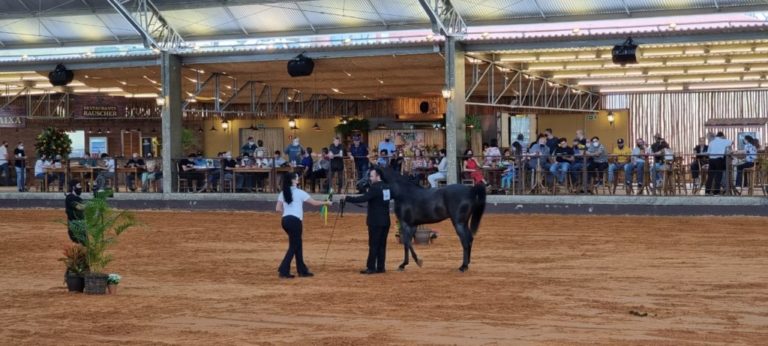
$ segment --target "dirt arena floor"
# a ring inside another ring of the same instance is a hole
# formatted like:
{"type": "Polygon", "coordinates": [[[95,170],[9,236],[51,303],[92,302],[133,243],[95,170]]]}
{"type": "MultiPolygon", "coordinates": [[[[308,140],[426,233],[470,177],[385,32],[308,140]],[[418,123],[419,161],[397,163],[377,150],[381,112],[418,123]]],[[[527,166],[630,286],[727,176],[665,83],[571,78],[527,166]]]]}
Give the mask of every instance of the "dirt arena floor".
{"type": "Polygon", "coordinates": [[[181,212],[136,212],[147,228],[128,231],[113,250],[116,259],[108,268],[124,277],[116,296],[90,296],[67,293],[62,280],[64,265],[57,260],[68,240],[64,226],[57,223],[64,215],[62,210],[0,210],[0,345],[80,344],[322,344],[326,345],[443,344],[479,345],[486,344],[768,344],[768,219],[748,217],[562,217],[550,215],[508,216],[487,214],[477,235],[470,272],[456,272],[462,254],[454,231],[447,222],[433,226],[441,234],[433,245],[416,247],[425,262],[423,269],[411,264],[404,273],[394,271],[403,253],[391,231],[386,275],[360,276],[367,250],[364,215],[347,215],[339,220],[325,265],[323,257],[333,228],[323,226],[317,213],[307,213],[305,223],[305,257],[315,278],[278,279],[276,268],[288,244],[277,215],[265,213],[181,212]]]}

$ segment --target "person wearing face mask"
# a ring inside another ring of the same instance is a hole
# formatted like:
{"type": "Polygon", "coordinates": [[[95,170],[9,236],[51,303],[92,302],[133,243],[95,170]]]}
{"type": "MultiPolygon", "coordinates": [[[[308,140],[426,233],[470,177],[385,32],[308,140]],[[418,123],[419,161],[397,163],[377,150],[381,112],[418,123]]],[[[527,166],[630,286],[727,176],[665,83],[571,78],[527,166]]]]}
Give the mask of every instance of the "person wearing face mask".
{"type": "Polygon", "coordinates": [[[558,145],[553,154],[555,162],[551,165],[550,170],[551,175],[556,177],[559,184],[561,185],[565,184],[566,173],[570,171],[570,167],[574,160],[573,156],[575,151],[567,145],[568,141],[563,137],[558,139],[559,141],[558,145]]]}
{"type": "Polygon", "coordinates": [[[487,184],[483,176],[483,173],[479,164],[473,156],[473,153],[471,149],[467,149],[464,153],[463,168],[463,172],[467,173],[472,179],[475,184],[487,184]]]}
{"type": "Polygon", "coordinates": [[[0,146],[0,173],[3,177],[3,186],[8,185],[9,176],[9,172],[8,165],[9,164],[8,157],[8,142],[4,140],[0,146]]]}
{"type": "Polygon", "coordinates": [[[359,180],[363,178],[369,168],[368,148],[366,144],[361,141],[361,137],[358,133],[352,136],[353,142],[350,147],[349,154],[354,160],[356,168],[357,178],[359,180]]]}
{"type": "Polygon", "coordinates": [[[75,243],[83,244],[83,242],[75,233],[75,229],[84,227],[84,215],[85,205],[83,199],[80,197],[82,192],[82,187],[79,181],[73,178],[70,183],[65,199],[65,212],[67,216],[68,224],[68,234],[70,239],[75,243]]]}
{"type": "Polygon", "coordinates": [[[626,164],[629,163],[629,158],[631,154],[631,149],[625,146],[623,137],[617,140],[617,146],[614,148],[612,153],[613,157],[613,162],[609,164],[608,169],[608,181],[613,183],[614,181],[615,172],[620,169],[623,169],[626,164]]]}
{"type": "Polygon", "coordinates": [[[329,186],[334,191],[340,191],[344,184],[343,180],[344,162],[343,163],[344,152],[340,137],[336,136],[333,140],[332,144],[328,147],[330,163],[330,173],[328,179],[329,186]],[[337,186],[337,190],[333,188],[337,186]],[[335,177],[336,182],[333,181],[335,177]]]}
{"type": "Polygon", "coordinates": [[[301,154],[304,150],[300,143],[299,138],[294,138],[291,144],[285,148],[285,154],[288,158],[288,162],[295,165],[301,161],[301,154]]]}
{"type": "Polygon", "coordinates": [[[247,143],[242,146],[241,149],[241,155],[245,155],[246,154],[249,156],[254,156],[254,154],[258,147],[257,146],[252,136],[248,136],[247,143]]]}
{"type": "Polygon", "coordinates": [[[144,160],[140,157],[138,153],[133,153],[131,159],[126,162],[125,167],[128,168],[138,168],[137,174],[128,173],[126,176],[126,183],[128,187],[131,192],[135,192],[136,190],[135,186],[135,182],[137,175],[146,169],[146,165],[144,160]]]}
{"type": "Polygon", "coordinates": [[[588,179],[599,186],[602,185],[603,173],[608,169],[608,163],[607,152],[604,146],[599,142],[599,137],[596,136],[591,138],[590,144],[585,155],[590,159],[587,167],[588,173],[588,179]]]}
{"type": "Polygon", "coordinates": [[[14,150],[16,177],[17,184],[17,188],[20,193],[25,191],[26,156],[24,149],[24,145],[22,141],[19,141],[16,148],[14,150]]]}
{"type": "Polygon", "coordinates": [[[627,188],[631,187],[633,173],[635,174],[638,186],[637,194],[640,195],[643,193],[644,176],[644,169],[647,159],[647,149],[644,141],[641,137],[636,140],[636,146],[632,150],[630,160],[624,167],[625,177],[625,184],[627,188]]]}
{"type": "Polygon", "coordinates": [[[377,149],[380,151],[383,150],[387,150],[388,155],[390,155],[394,154],[396,148],[394,142],[393,143],[391,134],[387,134],[384,140],[380,142],[377,149]]]}

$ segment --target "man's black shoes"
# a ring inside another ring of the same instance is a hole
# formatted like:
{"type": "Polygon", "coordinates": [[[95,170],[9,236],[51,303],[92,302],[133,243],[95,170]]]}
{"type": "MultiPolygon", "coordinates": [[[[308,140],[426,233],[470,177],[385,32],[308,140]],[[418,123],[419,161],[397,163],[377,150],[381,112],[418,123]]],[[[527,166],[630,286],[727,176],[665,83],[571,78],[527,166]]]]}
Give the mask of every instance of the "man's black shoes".
{"type": "Polygon", "coordinates": [[[291,279],[295,278],[295,275],[291,274],[286,274],[280,273],[279,276],[279,278],[286,279],[291,279]]]}
{"type": "Polygon", "coordinates": [[[314,275],[314,274],[310,272],[305,272],[307,273],[299,273],[298,276],[301,277],[313,277],[314,275]]]}
{"type": "Polygon", "coordinates": [[[360,274],[368,275],[375,274],[376,272],[376,271],[368,269],[364,269],[366,270],[362,270],[361,269],[360,274]]]}

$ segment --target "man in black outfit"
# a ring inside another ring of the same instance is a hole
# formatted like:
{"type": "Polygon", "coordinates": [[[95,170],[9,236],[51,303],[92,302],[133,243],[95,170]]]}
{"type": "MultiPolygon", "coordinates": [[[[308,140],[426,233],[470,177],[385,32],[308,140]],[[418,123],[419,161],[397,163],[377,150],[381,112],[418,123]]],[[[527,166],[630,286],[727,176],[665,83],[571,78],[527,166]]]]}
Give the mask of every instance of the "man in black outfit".
{"type": "Polygon", "coordinates": [[[82,192],[82,186],[78,180],[72,180],[65,198],[65,210],[68,222],[68,233],[69,237],[73,242],[82,244],[82,241],[76,237],[73,228],[76,228],[78,223],[83,225],[85,204],[80,196],[82,192]]]}
{"type": "Polygon", "coordinates": [[[367,268],[359,273],[364,274],[385,273],[386,242],[390,226],[389,208],[390,200],[390,193],[388,188],[381,180],[381,176],[382,172],[380,168],[376,168],[369,171],[369,177],[371,185],[366,194],[357,197],[341,196],[344,201],[354,203],[360,203],[367,202],[367,223],[369,235],[369,254],[367,260],[367,268]]]}

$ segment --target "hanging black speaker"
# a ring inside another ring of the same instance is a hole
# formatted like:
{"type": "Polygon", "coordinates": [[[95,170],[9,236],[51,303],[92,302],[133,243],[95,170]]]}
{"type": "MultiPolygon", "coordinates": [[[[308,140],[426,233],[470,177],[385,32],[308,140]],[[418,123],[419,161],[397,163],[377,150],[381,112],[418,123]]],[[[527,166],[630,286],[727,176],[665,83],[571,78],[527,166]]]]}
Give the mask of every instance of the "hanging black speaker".
{"type": "Polygon", "coordinates": [[[303,53],[297,56],[289,61],[288,60],[287,67],[288,72],[291,77],[309,76],[313,72],[314,64],[313,60],[303,55],[303,53]]]}
{"type": "Polygon", "coordinates": [[[633,43],[633,42],[630,36],[623,44],[614,46],[612,53],[612,60],[614,64],[618,64],[622,65],[629,64],[636,64],[638,63],[636,55],[636,52],[638,45],[633,43]]]}
{"type": "Polygon", "coordinates": [[[54,70],[50,72],[48,76],[49,78],[49,82],[54,86],[65,86],[72,82],[74,77],[74,73],[72,70],[68,70],[63,64],[58,64],[54,70]]]}

